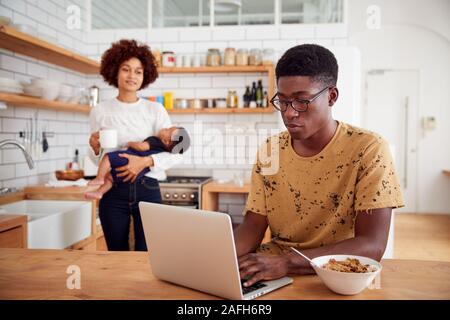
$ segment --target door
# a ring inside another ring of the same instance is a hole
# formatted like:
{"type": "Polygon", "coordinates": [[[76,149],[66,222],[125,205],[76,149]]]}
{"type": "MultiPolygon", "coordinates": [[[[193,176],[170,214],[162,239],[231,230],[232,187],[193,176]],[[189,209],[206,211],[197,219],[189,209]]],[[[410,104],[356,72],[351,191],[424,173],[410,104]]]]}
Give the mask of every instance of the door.
{"type": "Polygon", "coordinates": [[[418,112],[419,72],[415,70],[371,70],[366,73],[365,93],[366,93],[361,115],[362,125],[365,128],[381,134],[390,144],[402,190],[406,206],[398,211],[406,212],[416,212],[417,204],[417,158],[416,154],[417,146],[417,134],[419,130],[418,112]]]}

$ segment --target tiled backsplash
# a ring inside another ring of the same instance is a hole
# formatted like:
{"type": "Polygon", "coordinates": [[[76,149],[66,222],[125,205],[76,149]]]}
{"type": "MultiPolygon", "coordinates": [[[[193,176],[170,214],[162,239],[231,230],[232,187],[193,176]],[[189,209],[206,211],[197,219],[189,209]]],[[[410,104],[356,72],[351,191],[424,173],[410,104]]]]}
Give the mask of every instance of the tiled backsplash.
{"type": "MultiPolygon", "coordinates": [[[[222,50],[227,47],[244,48],[274,48],[276,60],[287,49],[297,44],[308,42],[326,45],[339,45],[347,43],[347,29],[346,25],[270,26],[263,26],[180,28],[141,30],[98,31],[86,32],[79,30],[67,30],[65,21],[67,5],[76,4],[82,9],[82,29],[86,22],[85,1],[33,0],[0,0],[0,15],[10,17],[14,23],[22,23],[32,26],[42,35],[55,39],[56,44],[82,53],[98,61],[102,53],[109,48],[111,42],[123,38],[133,38],[149,44],[153,49],[170,50],[188,55],[205,54],[208,48],[218,48],[222,50]]],[[[37,167],[29,171],[22,153],[17,149],[5,148],[0,151],[0,187],[22,187],[27,185],[46,182],[50,173],[57,169],[63,169],[66,163],[73,159],[75,148],[80,150],[80,160],[86,152],[89,134],[88,117],[84,114],[39,110],[39,118],[55,136],[49,139],[50,150],[39,159],[36,159],[37,167]]],[[[147,89],[140,92],[141,96],[159,95],[166,91],[172,91],[176,97],[188,98],[225,97],[229,89],[235,89],[241,99],[246,86],[259,79],[263,79],[263,85],[267,88],[267,79],[265,74],[199,74],[161,75],[159,79],[147,89]]],[[[0,76],[27,81],[32,78],[39,77],[47,78],[73,85],[88,85],[97,84],[101,89],[101,100],[112,98],[117,94],[117,90],[106,85],[101,78],[80,74],[4,50],[0,50],[0,76]]],[[[195,137],[194,126],[200,123],[204,129],[213,128],[224,132],[226,125],[234,123],[245,123],[250,129],[258,131],[265,130],[269,136],[271,129],[279,130],[278,115],[274,114],[228,115],[171,115],[172,121],[187,128],[191,132],[192,140],[205,146],[209,143],[207,137],[195,137]]],[[[230,161],[220,164],[195,163],[192,159],[193,146],[186,156],[186,161],[178,168],[210,168],[216,178],[233,177],[235,173],[244,173],[249,177],[254,156],[248,154],[258,146],[250,145],[238,152],[245,153],[245,160],[243,164],[230,161]]],[[[0,110],[0,139],[13,138],[20,140],[18,132],[25,129],[25,121],[34,115],[36,109],[8,106],[8,110],[0,110]]],[[[220,210],[236,214],[238,221],[246,198],[242,195],[221,195],[220,200],[220,210]]],[[[225,144],[224,149],[225,158],[229,150],[225,144]]]]}

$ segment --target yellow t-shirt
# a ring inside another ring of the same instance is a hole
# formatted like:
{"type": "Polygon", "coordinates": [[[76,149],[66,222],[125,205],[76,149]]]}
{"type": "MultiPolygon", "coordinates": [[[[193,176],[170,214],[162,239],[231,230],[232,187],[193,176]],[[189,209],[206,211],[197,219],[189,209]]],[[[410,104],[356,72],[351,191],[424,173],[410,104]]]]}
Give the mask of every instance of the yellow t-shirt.
{"type": "Polygon", "coordinates": [[[287,246],[294,246],[301,249],[314,248],[334,243],[354,237],[356,211],[390,207],[395,208],[404,206],[401,190],[396,176],[395,169],[388,145],[385,140],[375,133],[340,122],[331,140],[319,154],[309,157],[302,157],[293,150],[289,133],[285,131],[276,136],[270,138],[262,145],[252,172],[251,190],[248,197],[244,214],[249,211],[266,216],[272,235],[272,241],[259,247],[260,252],[279,253],[287,246]]]}

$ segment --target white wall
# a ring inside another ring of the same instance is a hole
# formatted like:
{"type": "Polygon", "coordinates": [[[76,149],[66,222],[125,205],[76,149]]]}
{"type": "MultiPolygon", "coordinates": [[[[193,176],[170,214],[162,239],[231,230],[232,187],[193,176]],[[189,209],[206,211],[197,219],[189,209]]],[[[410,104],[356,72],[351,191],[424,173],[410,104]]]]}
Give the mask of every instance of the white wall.
{"type": "Polygon", "coordinates": [[[450,180],[442,174],[442,170],[450,167],[450,148],[446,147],[450,136],[450,94],[448,89],[450,82],[450,2],[444,0],[422,1],[398,0],[372,1],[350,0],[349,31],[349,42],[360,49],[362,60],[362,81],[364,81],[364,73],[371,69],[401,69],[418,70],[420,77],[419,106],[419,117],[430,116],[435,116],[437,120],[437,129],[426,133],[420,129],[420,123],[416,123],[418,129],[417,136],[418,140],[417,153],[418,166],[417,175],[417,212],[426,213],[450,213],[450,180]],[[366,26],[366,7],[375,4],[381,8],[381,30],[369,30],[366,26]]]}

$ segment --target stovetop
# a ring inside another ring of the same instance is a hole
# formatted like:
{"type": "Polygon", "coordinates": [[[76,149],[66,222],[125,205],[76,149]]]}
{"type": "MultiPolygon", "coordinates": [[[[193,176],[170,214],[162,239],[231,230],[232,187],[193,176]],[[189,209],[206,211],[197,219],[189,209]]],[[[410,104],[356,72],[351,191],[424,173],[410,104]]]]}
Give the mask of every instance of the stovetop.
{"type": "Polygon", "coordinates": [[[198,187],[205,183],[210,181],[213,177],[203,176],[168,176],[165,181],[160,181],[160,185],[163,186],[191,186],[198,187]]]}

